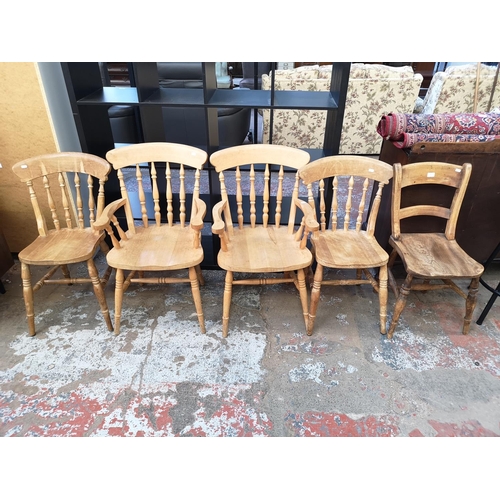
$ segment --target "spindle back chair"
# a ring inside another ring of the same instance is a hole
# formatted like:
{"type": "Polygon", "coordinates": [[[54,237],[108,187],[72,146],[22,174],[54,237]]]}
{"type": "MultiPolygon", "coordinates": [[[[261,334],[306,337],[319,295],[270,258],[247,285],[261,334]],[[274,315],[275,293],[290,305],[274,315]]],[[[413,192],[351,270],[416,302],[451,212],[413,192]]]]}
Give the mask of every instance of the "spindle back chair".
{"type": "Polygon", "coordinates": [[[200,265],[204,257],[201,241],[201,232],[207,205],[200,198],[200,172],[207,159],[207,154],[198,148],[174,143],[142,143],[109,150],[106,157],[117,172],[122,198],[110,203],[103,211],[102,217],[93,225],[98,229],[105,229],[112,240],[113,247],[107,256],[108,263],[116,270],[115,295],[115,335],[120,332],[123,295],[131,283],[190,283],[201,331],[206,332],[199,285],[204,283],[200,265]],[[123,169],[131,166],[136,170],[135,190],[131,181],[126,181],[123,169]],[[158,275],[158,271],[176,271],[188,269],[188,277],[158,275]],[[132,193],[138,193],[138,209],[141,219],[135,220],[132,193]],[[124,207],[127,230],[122,228],[116,211],[124,207]],[[195,169],[194,183],[190,187],[186,181],[186,170],[195,169]],[[165,199],[160,199],[159,176],[165,178],[165,199]],[[151,183],[150,191],[145,186],[145,180],[151,183]],[[152,212],[148,213],[148,203],[151,202],[152,212]],[[188,198],[192,194],[192,202],[188,207],[188,198]],[[156,274],[146,277],[145,272],[156,274]],[[130,271],[125,279],[124,271],[130,271]]]}
{"type": "Polygon", "coordinates": [[[374,236],[375,227],[383,188],[392,177],[392,166],[378,160],[359,156],[341,155],[321,158],[299,169],[299,175],[308,188],[308,202],[319,216],[319,226],[313,229],[311,239],[316,262],[316,269],[312,288],[307,331],[308,336],[312,334],[322,285],[356,285],[370,283],[379,295],[380,323],[380,333],[386,333],[387,299],[387,264],[389,256],[379,245],[374,236]],[[323,279],[324,268],[356,270],[356,278],[330,279],[323,279]],[[372,189],[376,191],[368,216],[367,209],[372,189]],[[317,187],[318,199],[316,203],[312,188],[317,187]],[[378,270],[379,277],[372,273],[373,268],[378,270]],[[328,214],[326,208],[331,202],[331,210],[328,214]]]}
{"type": "Polygon", "coordinates": [[[20,252],[18,256],[20,262],[29,331],[30,336],[35,335],[35,322],[33,294],[45,284],[59,284],[92,283],[94,291],[98,300],[108,329],[113,329],[103,289],[109,278],[112,269],[108,267],[101,279],[94,262],[94,257],[99,246],[105,254],[110,250],[104,240],[105,233],[92,227],[93,222],[97,219],[104,209],[104,185],[110,170],[110,164],[103,159],[93,155],[82,153],[68,153],[64,152],[37,156],[20,161],[12,167],[15,174],[27,185],[36,220],[39,236],[29,245],[20,252]],[[89,278],[72,278],[68,265],[86,261],[89,278]],[[32,287],[30,266],[54,266],[32,287]],[[64,278],[58,279],[52,278],[58,269],[62,270],[64,278]],[[95,195],[97,190],[97,203],[95,195]]]}
{"type": "Polygon", "coordinates": [[[259,285],[293,282],[299,291],[305,323],[307,323],[308,305],[305,271],[312,263],[312,254],[306,246],[307,236],[305,216],[315,225],[314,216],[307,203],[299,200],[299,179],[296,170],[309,162],[309,154],[301,150],[284,146],[255,144],[232,147],[215,152],[209,158],[219,176],[222,200],[214,206],[212,232],[220,237],[221,249],[218,254],[218,265],[226,271],[223,304],[223,337],[227,336],[229,327],[229,315],[233,285],[259,285]],[[282,277],[246,278],[234,279],[234,273],[266,274],[273,273],[285,273],[282,277]],[[287,184],[292,190],[290,199],[286,199],[285,194],[287,184]],[[290,213],[284,221],[285,208],[290,213]],[[271,182],[271,177],[276,178],[276,182],[271,182]]]}

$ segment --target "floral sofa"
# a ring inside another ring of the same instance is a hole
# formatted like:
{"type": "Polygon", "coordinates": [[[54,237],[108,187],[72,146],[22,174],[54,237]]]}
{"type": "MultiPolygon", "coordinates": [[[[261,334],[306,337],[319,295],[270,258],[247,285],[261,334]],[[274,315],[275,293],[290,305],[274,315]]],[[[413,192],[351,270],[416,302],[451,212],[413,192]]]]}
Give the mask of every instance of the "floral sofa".
{"type": "MultiPolygon", "coordinates": [[[[339,154],[379,155],[383,139],[377,132],[377,125],[382,116],[392,112],[399,113],[409,113],[413,112],[423,77],[419,74],[415,74],[410,66],[392,67],[382,65],[353,63],[351,66],[340,145],[339,154]]],[[[314,110],[274,110],[272,143],[301,148],[321,149],[323,147],[326,119],[326,111],[314,110]]],[[[275,70],[275,90],[328,91],[330,86],[332,66],[316,66],[301,66],[291,70],[275,70]]],[[[263,142],[268,144],[270,136],[270,110],[263,110],[263,142]]],[[[271,76],[264,74],[262,78],[262,90],[271,89],[271,76]]]]}
{"type": "MultiPolygon", "coordinates": [[[[423,99],[419,99],[415,108],[415,113],[432,114],[457,113],[473,113],[477,74],[477,64],[466,64],[468,65],[450,66],[443,72],[435,72],[426,95],[423,99]]],[[[477,105],[477,112],[489,112],[500,105],[500,77],[497,81],[490,108],[488,109],[496,72],[496,68],[482,64],[480,70],[477,105]]]]}

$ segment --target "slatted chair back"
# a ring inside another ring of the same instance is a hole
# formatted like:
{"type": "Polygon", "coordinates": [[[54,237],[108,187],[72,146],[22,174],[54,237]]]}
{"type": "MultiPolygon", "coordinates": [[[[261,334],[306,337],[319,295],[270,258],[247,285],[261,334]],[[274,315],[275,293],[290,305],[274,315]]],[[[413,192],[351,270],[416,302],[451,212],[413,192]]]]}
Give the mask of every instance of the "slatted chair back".
{"type": "Polygon", "coordinates": [[[332,231],[342,231],[354,230],[360,232],[363,228],[371,237],[374,233],[375,226],[380,204],[383,188],[393,176],[392,166],[374,159],[355,156],[331,156],[315,161],[300,170],[299,175],[308,188],[308,203],[315,209],[314,188],[317,187],[320,231],[326,231],[328,227],[332,231]],[[372,190],[376,191],[364,228],[365,218],[372,190]],[[327,200],[332,209],[327,214],[327,200]],[[317,186],[312,185],[317,182],[317,186]]]}
{"type": "Polygon", "coordinates": [[[54,153],[35,157],[16,163],[13,167],[14,172],[28,187],[36,219],[39,236],[46,236],[52,228],[58,231],[65,227],[70,228],[79,228],[90,227],[102,212],[105,204],[104,193],[104,185],[111,167],[108,162],[98,157],[84,153],[54,153]],[[94,194],[97,189],[97,198],[94,194]]]}
{"type": "Polygon", "coordinates": [[[245,145],[221,150],[211,155],[210,160],[219,176],[222,201],[227,201],[223,211],[229,240],[233,232],[233,224],[241,229],[245,226],[255,227],[261,224],[264,228],[273,225],[277,228],[281,226],[288,226],[288,232],[293,234],[297,208],[294,200],[298,200],[299,184],[298,169],[308,163],[310,157],[307,152],[297,149],[275,145],[260,145],[245,145]],[[292,198],[289,208],[288,220],[283,220],[284,197],[290,177],[285,173],[286,167],[294,169],[293,176],[292,198]],[[231,169],[235,170],[233,176],[226,171],[231,169]],[[229,191],[234,191],[236,195],[230,196],[229,191]],[[233,222],[232,211],[237,219],[233,222]],[[271,171],[275,174],[271,180],[271,171]],[[230,208],[233,201],[233,212],[230,208]]]}
{"type": "Polygon", "coordinates": [[[126,181],[123,172],[124,167],[134,166],[142,223],[144,227],[148,227],[152,224],[158,226],[165,224],[172,226],[178,221],[181,226],[185,226],[190,214],[197,213],[197,209],[200,191],[200,172],[207,159],[207,155],[204,151],[186,145],[171,143],[144,143],[115,149],[108,152],[106,158],[117,171],[122,198],[127,201],[124,206],[129,233],[135,234],[134,218],[126,181]],[[191,167],[195,169],[191,206],[187,208],[186,184],[188,175],[185,167],[191,167]],[[147,195],[146,182],[151,184],[151,188],[153,207],[153,214],[149,214],[147,208],[147,195]],[[160,175],[164,175],[165,199],[160,199],[160,190],[159,186],[162,181],[160,175]],[[143,168],[147,169],[148,177],[143,176],[143,168]],[[170,160],[165,162],[165,157],[170,160]]]}
{"type": "Polygon", "coordinates": [[[392,235],[395,240],[399,240],[401,233],[401,219],[417,216],[428,216],[439,217],[447,220],[444,234],[448,240],[454,240],[457,222],[460,210],[470,177],[473,165],[466,163],[461,166],[440,162],[422,162],[407,165],[403,167],[399,164],[394,164],[394,171],[392,213],[392,235]],[[402,206],[403,190],[409,186],[422,185],[443,185],[455,189],[450,206],[443,206],[428,204],[402,206]]]}

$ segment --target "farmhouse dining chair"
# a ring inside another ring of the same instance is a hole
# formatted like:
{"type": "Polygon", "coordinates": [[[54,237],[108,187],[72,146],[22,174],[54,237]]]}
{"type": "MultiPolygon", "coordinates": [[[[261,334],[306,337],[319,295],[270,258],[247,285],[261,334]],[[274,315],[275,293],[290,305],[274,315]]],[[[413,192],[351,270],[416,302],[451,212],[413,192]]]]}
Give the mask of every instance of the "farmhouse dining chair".
{"type": "Polygon", "coordinates": [[[466,300],[465,314],[462,330],[463,335],[469,332],[472,315],[476,305],[479,279],[483,272],[483,266],[470,257],[459,245],[455,238],[457,221],[472,170],[471,164],[466,163],[461,166],[442,162],[422,162],[404,165],[395,164],[392,197],[392,232],[389,242],[393,248],[389,262],[389,270],[399,254],[407,274],[399,292],[391,271],[389,275],[389,281],[397,297],[393,315],[387,336],[391,339],[410,292],[414,290],[452,289],[466,300]],[[428,191],[435,185],[449,186],[451,193],[451,203],[435,196],[419,201],[412,197],[412,205],[405,201],[405,190],[421,184],[429,186],[428,191]],[[421,216],[442,218],[445,223],[443,232],[422,233],[408,232],[404,229],[405,219],[421,216]],[[470,282],[467,294],[455,281],[465,279],[470,282]]]}
{"type": "Polygon", "coordinates": [[[383,188],[393,176],[392,167],[386,163],[374,159],[358,156],[343,155],[321,158],[299,169],[299,175],[308,188],[309,203],[319,215],[319,226],[313,229],[311,238],[316,264],[308,319],[307,334],[311,335],[313,331],[322,285],[358,285],[370,283],[379,296],[380,322],[380,332],[386,334],[386,324],[388,293],[387,265],[389,256],[380,246],[374,236],[375,226],[383,188]],[[331,279],[324,279],[324,268],[342,270],[356,270],[355,277],[349,276],[349,271],[341,278],[331,279]],[[372,188],[375,192],[371,210],[367,216],[368,201],[372,188]],[[331,201],[331,211],[327,213],[327,199],[331,201]],[[317,191],[317,203],[313,194],[317,191]],[[373,270],[379,273],[378,278],[373,270]]]}
{"type": "Polygon", "coordinates": [[[103,159],[90,154],[65,152],[37,156],[20,161],[12,167],[15,174],[27,185],[36,220],[38,231],[38,237],[17,255],[21,264],[23,291],[30,336],[35,335],[34,293],[46,284],[63,284],[92,283],[95,294],[97,298],[108,329],[112,332],[113,328],[103,288],[107,282],[111,273],[111,267],[107,268],[102,277],[99,276],[94,260],[99,247],[105,254],[110,250],[104,240],[105,233],[92,227],[92,224],[101,213],[104,207],[104,185],[110,170],[110,164],[103,159]],[[71,277],[69,265],[86,262],[89,277],[71,277]],[[31,281],[31,266],[51,266],[49,271],[33,285],[31,281]],[[63,278],[53,278],[59,268],[62,272],[63,278]],[[97,204],[95,195],[97,190],[97,204]]]}

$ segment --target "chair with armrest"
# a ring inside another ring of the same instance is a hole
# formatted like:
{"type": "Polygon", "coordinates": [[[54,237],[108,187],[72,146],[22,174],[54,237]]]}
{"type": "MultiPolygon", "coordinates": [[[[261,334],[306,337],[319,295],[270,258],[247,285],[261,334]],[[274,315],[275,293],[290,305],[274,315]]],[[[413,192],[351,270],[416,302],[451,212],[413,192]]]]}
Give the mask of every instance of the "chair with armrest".
{"type": "Polygon", "coordinates": [[[421,162],[402,166],[398,163],[394,165],[391,220],[392,232],[389,241],[393,249],[390,256],[389,270],[399,254],[407,274],[399,292],[391,272],[389,272],[389,282],[397,298],[387,338],[392,337],[410,291],[419,290],[452,289],[466,300],[465,315],[462,330],[463,335],[469,332],[472,315],[476,304],[479,280],[483,272],[483,266],[470,257],[458,244],[455,238],[457,220],[472,170],[471,164],[466,163],[462,166],[441,162],[421,162]],[[444,232],[409,232],[404,228],[405,220],[414,217],[436,217],[445,220],[444,232]],[[405,200],[405,191],[422,184],[428,186],[425,198],[418,202],[414,196],[411,205],[405,200]],[[450,202],[446,197],[433,194],[433,186],[448,186],[450,202]],[[459,279],[471,281],[467,294],[454,282],[459,279]]]}
{"type": "Polygon", "coordinates": [[[199,197],[199,186],[200,172],[208,157],[204,151],[186,145],[167,143],[145,143],[127,146],[111,150],[105,155],[118,174],[122,198],[109,203],[93,226],[99,230],[106,230],[114,245],[107,255],[108,264],[116,269],[115,302],[115,335],[120,332],[123,295],[131,283],[190,283],[201,332],[206,333],[199,286],[204,283],[200,266],[204,256],[201,240],[201,231],[206,210],[205,204],[199,197]],[[127,189],[123,170],[131,166],[135,170],[141,214],[141,221],[134,220],[130,194],[127,189]],[[160,174],[166,179],[166,200],[160,200],[158,184],[160,174]],[[122,206],[125,213],[127,230],[122,229],[116,213],[122,206]],[[188,270],[188,278],[180,277],[170,271],[188,270]],[[151,189],[146,189],[143,177],[151,181],[151,189]],[[148,203],[152,205],[154,214],[148,215],[148,203]],[[188,189],[188,177],[194,188],[188,189]],[[160,275],[160,271],[168,272],[168,276],[160,275]],[[123,271],[129,271],[126,279],[123,271]],[[190,207],[188,195],[192,197],[190,207]]]}
{"type": "Polygon", "coordinates": [[[219,175],[222,200],[214,206],[212,232],[220,236],[221,248],[217,256],[218,265],[226,271],[223,305],[222,333],[226,338],[229,327],[229,316],[233,285],[260,285],[293,282],[299,291],[305,325],[308,318],[308,302],[305,273],[312,261],[312,254],[306,246],[307,240],[306,225],[316,225],[311,207],[306,202],[298,200],[299,180],[297,169],[308,163],[309,153],[284,146],[255,144],[239,146],[217,151],[211,155],[210,161],[219,175]],[[290,174],[293,187],[288,221],[282,221],[281,217],[284,206],[284,183],[288,184],[290,174]],[[248,273],[252,275],[266,275],[278,273],[283,276],[259,278],[255,277],[235,279],[235,274],[248,273]],[[296,215],[304,214],[296,223],[296,215]]]}
{"type": "Polygon", "coordinates": [[[386,334],[386,316],[388,296],[388,284],[387,265],[389,256],[381,247],[374,236],[375,226],[383,188],[393,176],[392,168],[386,163],[374,159],[357,156],[346,155],[321,158],[299,169],[299,175],[308,188],[309,204],[320,214],[319,227],[313,228],[311,241],[316,262],[307,329],[307,334],[311,335],[313,331],[322,285],[359,285],[369,283],[379,295],[380,329],[381,334],[386,334]],[[356,270],[355,279],[347,273],[342,278],[332,279],[324,279],[324,268],[347,270],[356,270]],[[365,210],[372,188],[376,193],[367,221],[365,214],[365,210]],[[313,187],[318,193],[318,207],[314,202],[313,187]],[[331,211],[327,213],[327,199],[331,199],[331,211]],[[372,272],[373,268],[379,272],[378,280],[372,272]]]}
{"type": "Polygon", "coordinates": [[[98,301],[108,329],[112,332],[113,328],[103,288],[109,279],[111,268],[107,268],[102,278],[98,274],[94,259],[99,247],[105,254],[110,250],[104,241],[105,233],[92,227],[92,223],[100,216],[104,207],[104,185],[110,169],[110,164],[103,159],[89,154],[67,152],[41,155],[18,162],[12,167],[15,174],[27,185],[37,224],[39,236],[17,255],[21,264],[23,291],[30,336],[35,335],[34,293],[46,284],[69,284],[92,283],[93,289],[98,301]],[[53,266],[34,286],[31,282],[31,266],[53,266]],[[86,263],[89,277],[71,277],[69,265],[86,263]],[[52,278],[60,268],[64,278],[52,278]],[[98,191],[96,203],[94,190],[98,191]],[[50,229],[49,220],[54,226],[50,229]]]}

